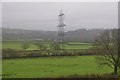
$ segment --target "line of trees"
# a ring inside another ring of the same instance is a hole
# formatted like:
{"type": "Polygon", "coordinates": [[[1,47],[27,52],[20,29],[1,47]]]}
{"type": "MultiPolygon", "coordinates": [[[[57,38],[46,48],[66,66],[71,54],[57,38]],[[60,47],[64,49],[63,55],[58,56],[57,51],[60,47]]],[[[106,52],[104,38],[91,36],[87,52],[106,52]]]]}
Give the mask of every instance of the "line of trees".
{"type": "Polygon", "coordinates": [[[49,47],[48,47],[42,43],[36,43],[33,45],[37,45],[37,46],[39,50],[28,50],[30,46],[30,44],[28,43],[23,43],[21,47],[21,50],[17,51],[19,50],[9,49],[5,49],[1,50],[4,52],[3,53],[2,57],[5,58],[12,58],[27,57],[36,57],[51,56],[70,56],[85,55],[95,55],[93,54],[91,49],[86,50],[84,49],[61,49],[61,44],[57,43],[58,42],[54,42],[50,44],[49,47]]]}

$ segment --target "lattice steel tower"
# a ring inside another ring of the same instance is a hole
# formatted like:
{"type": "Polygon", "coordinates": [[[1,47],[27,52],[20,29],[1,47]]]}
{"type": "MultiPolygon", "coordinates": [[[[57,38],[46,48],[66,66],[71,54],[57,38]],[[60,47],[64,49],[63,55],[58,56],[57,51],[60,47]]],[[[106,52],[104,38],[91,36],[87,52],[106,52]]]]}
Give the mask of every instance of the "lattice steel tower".
{"type": "Polygon", "coordinates": [[[59,23],[57,27],[58,29],[58,42],[63,44],[64,42],[65,30],[65,26],[66,26],[64,22],[65,18],[65,16],[62,11],[63,10],[61,10],[58,16],[58,19],[59,23]]]}

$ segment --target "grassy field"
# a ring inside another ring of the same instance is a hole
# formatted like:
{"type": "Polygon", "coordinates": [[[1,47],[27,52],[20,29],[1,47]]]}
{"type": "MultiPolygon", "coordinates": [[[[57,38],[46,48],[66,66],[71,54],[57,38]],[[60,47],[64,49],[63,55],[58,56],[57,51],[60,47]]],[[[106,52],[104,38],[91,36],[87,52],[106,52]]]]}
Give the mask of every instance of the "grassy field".
{"type": "Polygon", "coordinates": [[[102,74],[111,73],[112,72],[110,68],[108,67],[97,67],[99,66],[95,63],[95,59],[94,56],[75,56],[71,57],[69,56],[67,57],[51,57],[35,58],[28,58],[12,59],[4,59],[3,62],[3,78],[39,78],[43,77],[41,78],[52,77],[60,77],[72,75],[82,75],[99,74],[99,75],[102,74]]]}
{"type": "MultiPolygon", "coordinates": [[[[22,41],[3,41],[2,46],[3,49],[11,48],[12,49],[20,50],[23,43],[22,41]]],[[[92,45],[91,43],[70,43],[70,45],[66,44],[65,45],[66,49],[87,49],[93,46],[92,45]]],[[[38,46],[34,44],[36,42],[29,42],[30,46],[28,49],[29,50],[38,50],[38,46]]],[[[44,43],[44,45],[45,45],[49,48],[50,47],[50,43],[44,43]]]]}
{"type": "MultiPolygon", "coordinates": [[[[22,45],[24,42],[18,41],[3,41],[2,44],[2,48],[5,49],[9,48],[13,49],[20,50],[22,45]]],[[[38,49],[37,45],[31,44],[29,41],[30,46],[28,50],[37,50],[38,49]]]]}
{"type": "MultiPolygon", "coordinates": [[[[85,75],[98,74],[100,75],[110,73],[112,72],[110,68],[108,67],[98,67],[98,66],[95,61],[95,56],[75,56],[69,57],[71,56],[67,56],[65,57],[49,57],[31,58],[27,58],[9,59],[3,59],[3,78],[38,78],[55,77],[64,77],[72,75],[85,75]]],[[[93,46],[92,45],[91,43],[86,43],[70,42],[66,44],[65,45],[66,49],[87,49],[93,46]]],[[[2,46],[3,49],[11,48],[12,49],[20,50],[22,45],[25,42],[19,41],[3,41],[2,46]]],[[[33,42],[29,41],[30,46],[28,50],[38,50],[38,46],[33,43],[40,43],[38,42],[33,42]]],[[[49,48],[50,48],[50,42],[46,42],[43,44],[49,48]]]]}

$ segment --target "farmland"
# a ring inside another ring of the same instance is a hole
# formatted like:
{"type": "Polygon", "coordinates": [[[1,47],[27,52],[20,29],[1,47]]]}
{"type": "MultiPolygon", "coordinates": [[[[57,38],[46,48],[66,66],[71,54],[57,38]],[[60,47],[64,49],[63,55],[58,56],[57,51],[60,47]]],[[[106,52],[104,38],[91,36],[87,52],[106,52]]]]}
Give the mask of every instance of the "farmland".
{"type": "MultiPolygon", "coordinates": [[[[9,48],[19,50],[21,50],[22,43],[23,44],[25,43],[21,41],[3,41],[2,48],[5,49],[9,48]]],[[[91,43],[83,43],[73,42],[75,43],[72,42],[68,44],[65,44],[66,49],[87,49],[93,46],[92,45],[91,43]]],[[[30,43],[30,48],[29,46],[28,50],[38,50],[38,46],[34,44],[36,43],[40,43],[38,42],[32,41],[28,41],[29,45],[30,43]]],[[[50,43],[52,42],[44,42],[43,44],[49,48],[50,47],[50,43]]],[[[26,40],[26,42],[27,42],[27,41],[26,40]]]]}
{"type": "MultiPolygon", "coordinates": [[[[102,67],[99,67],[95,59],[95,55],[91,55],[79,56],[76,55],[72,56],[66,55],[68,56],[44,56],[36,57],[36,58],[32,56],[33,57],[23,58],[24,57],[19,58],[3,59],[3,78],[49,78],[47,77],[51,78],[68,77],[72,75],[77,75],[81,76],[90,75],[100,75],[109,74],[113,72],[112,69],[106,66],[102,67]]],[[[70,42],[65,44],[66,49],[71,50],[81,49],[85,50],[90,48],[91,46],[92,48],[92,43],[82,43],[74,42],[70,42]]],[[[22,41],[3,41],[2,48],[5,49],[9,49],[7,48],[18,50],[18,53],[21,49],[21,45],[25,43],[22,41]]],[[[39,54],[40,53],[38,49],[39,49],[36,43],[40,43],[41,42],[30,41],[26,42],[30,44],[30,46],[25,53],[26,55],[27,51],[29,52],[33,52],[35,55],[35,51],[33,50],[38,50],[39,54]]],[[[43,45],[47,46],[47,48],[50,48],[51,42],[42,42],[43,45]]],[[[45,51],[42,53],[45,54],[45,51]]]]}
{"type": "Polygon", "coordinates": [[[108,67],[97,67],[99,66],[95,63],[95,59],[94,57],[96,56],[71,56],[73,57],[68,56],[66,57],[51,57],[35,58],[28,58],[12,59],[4,59],[3,62],[3,78],[27,78],[25,77],[30,78],[39,78],[43,77],[41,78],[48,77],[66,77],[72,75],[83,75],[100,74],[98,75],[110,73],[112,72],[110,68],[108,67]]]}

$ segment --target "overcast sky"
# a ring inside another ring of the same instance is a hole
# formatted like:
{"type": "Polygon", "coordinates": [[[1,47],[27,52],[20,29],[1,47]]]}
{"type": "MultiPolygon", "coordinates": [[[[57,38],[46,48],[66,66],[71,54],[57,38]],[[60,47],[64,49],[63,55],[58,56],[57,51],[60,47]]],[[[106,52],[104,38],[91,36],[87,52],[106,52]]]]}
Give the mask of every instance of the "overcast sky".
{"type": "Polygon", "coordinates": [[[54,31],[57,30],[58,20],[58,14],[61,9],[62,9],[64,14],[65,14],[65,22],[67,26],[66,27],[67,30],[73,30],[83,28],[114,28],[118,26],[117,23],[118,25],[118,6],[117,4],[119,3],[111,2],[75,2],[77,3],[69,2],[48,2],[13,2],[7,3],[9,2],[4,2],[2,6],[2,25],[3,27],[16,28],[24,29],[45,30],[50,30],[54,31]]]}

